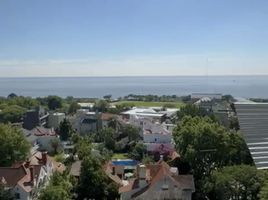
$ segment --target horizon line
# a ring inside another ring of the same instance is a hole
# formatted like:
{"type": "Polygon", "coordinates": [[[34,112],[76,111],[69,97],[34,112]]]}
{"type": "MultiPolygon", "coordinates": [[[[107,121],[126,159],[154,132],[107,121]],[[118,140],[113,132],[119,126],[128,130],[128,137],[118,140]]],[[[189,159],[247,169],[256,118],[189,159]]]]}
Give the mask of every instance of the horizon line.
{"type": "Polygon", "coordinates": [[[125,75],[111,76],[107,75],[99,76],[98,75],[94,76],[0,76],[1,80],[3,78],[125,78],[130,77],[128,78],[143,77],[245,77],[260,76],[258,77],[264,76],[268,76],[268,74],[234,74],[236,75],[230,74],[220,75],[214,74],[216,75],[211,74],[209,75],[125,75]]]}

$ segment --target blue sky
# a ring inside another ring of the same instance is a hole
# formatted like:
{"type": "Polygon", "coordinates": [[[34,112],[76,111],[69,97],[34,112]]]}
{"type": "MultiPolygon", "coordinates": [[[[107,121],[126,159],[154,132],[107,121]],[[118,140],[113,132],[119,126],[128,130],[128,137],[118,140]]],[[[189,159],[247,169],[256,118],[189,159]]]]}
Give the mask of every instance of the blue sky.
{"type": "Polygon", "coordinates": [[[262,0],[74,0],[47,0],[43,1],[31,0],[0,0],[0,77],[21,76],[103,76],[148,75],[244,75],[261,74],[268,74],[268,0],[262,0]]]}

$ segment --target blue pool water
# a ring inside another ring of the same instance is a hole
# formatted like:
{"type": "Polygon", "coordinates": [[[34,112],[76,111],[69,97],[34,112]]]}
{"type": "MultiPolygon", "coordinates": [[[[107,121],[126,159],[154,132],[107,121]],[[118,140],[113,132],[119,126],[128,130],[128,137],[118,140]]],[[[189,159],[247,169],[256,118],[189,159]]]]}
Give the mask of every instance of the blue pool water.
{"type": "Polygon", "coordinates": [[[138,161],[134,160],[119,160],[115,161],[112,161],[113,165],[118,166],[136,166],[138,163],[138,161]]]}

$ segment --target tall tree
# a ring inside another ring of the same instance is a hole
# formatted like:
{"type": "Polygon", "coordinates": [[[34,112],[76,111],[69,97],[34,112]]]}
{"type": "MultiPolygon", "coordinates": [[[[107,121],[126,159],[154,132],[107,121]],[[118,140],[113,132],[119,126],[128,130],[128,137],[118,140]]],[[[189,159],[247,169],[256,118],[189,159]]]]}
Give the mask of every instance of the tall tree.
{"type": "Polygon", "coordinates": [[[7,125],[1,124],[0,125],[0,156],[0,166],[8,166],[12,165],[15,161],[24,161],[30,150],[30,145],[25,138],[19,129],[15,128],[8,124],[7,125]]]}
{"type": "Polygon", "coordinates": [[[87,157],[83,160],[82,164],[80,180],[77,191],[78,195],[78,199],[115,199],[119,198],[117,190],[118,191],[117,187],[105,174],[102,168],[101,162],[97,159],[92,157],[87,157]]]}
{"type": "Polygon", "coordinates": [[[203,117],[210,114],[206,110],[199,107],[193,104],[187,104],[179,109],[181,110],[177,112],[177,115],[179,119],[181,119],[186,116],[197,117],[195,116],[203,117]]]}
{"type": "Polygon", "coordinates": [[[63,102],[62,98],[61,98],[57,96],[48,96],[47,99],[48,108],[51,110],[55,110],[62,107],[63,106],[63,102]]]}
{"type": "Polygon", "coordinates": [[[53,174],[53,175],[48,186],[42,190],[39,198],[37,199],[44,200],[71,200],[71,191],[73,188],[73,186],[70,180],[70,177],[65,173],[61,174],[57,172],[53,174]]]}
{"type": "Polygon", "coordinates": [[[15,105],[11,105],[9,106],[5,106],[0,113],[0,122],[7,123],[13,123],[20,122],[22,119],[23,115],[26,111],[26,109],[25,109],[20,106],[15,105]]]}
{"type": "Polygon", "coordinates": [[[240,199],[247,200],[259,200],[258,195],[261,188],[264,184],[267,177],[263,171],[257,170],[255,166],[242,165],[232,166],[225,167],[221,169],[215,170],[212,173],[210,178],[206,180],[206,183],[203,189],[207,192],[209,199],[222,200],[236,200],[240,199]]]}
{"type": "Polygon", "coordinates": [[[72,136],[73,132],[72,126],[69,120],[65,119],[60,123],[59,129],[59,133],[61,140],[65,141],[69,139],[72,136]]]}
{"type": "MultiPolygon", "coordinates": [[[[229,131],[225,128],[221,126],[207,117],[204,118],[200,117],[194,117],[186,116],[182,120],[174,130],[174,138],[176,145],[177,150],[181,156],[182,161],[189,163],[192,169],[193,174],[194,174],[197,192],[203,193],[202,188],[204,178],[208,177],[214,169],[220,168],[224,166],[230,165],[243,164],[253,164],[252,159],[246,144],[242,137],[238,133],[229,131]]],[[[197,197],[200,199],[202,197],[197,197]]]]}
{"type": "Polygon", "coordinates": [[[3,200],[14,200],[14,196],[11,194],[9,190],[5,190],[5,189],[1,184],[0,182],[0,199],[3,200]]]}
{"type": "Polygon", "coordinates": [[[68,112],[70,114],[75,114],[76,112],[80,107],[80,105],[76,102],[72,102],[69,107],[68,112]]]}

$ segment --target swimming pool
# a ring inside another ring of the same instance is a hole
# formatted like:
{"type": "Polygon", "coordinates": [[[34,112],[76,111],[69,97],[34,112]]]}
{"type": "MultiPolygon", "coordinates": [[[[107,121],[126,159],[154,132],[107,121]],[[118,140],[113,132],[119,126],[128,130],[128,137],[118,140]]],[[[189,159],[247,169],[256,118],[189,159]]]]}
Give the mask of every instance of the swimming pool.
{"type": "Polygon", "coordinates": [[[116,160],[112,161],[113,165],[118,166],[135,166],[139,163],[137,162],[139,161],[128,159],[124,160],[116,160]]]}

